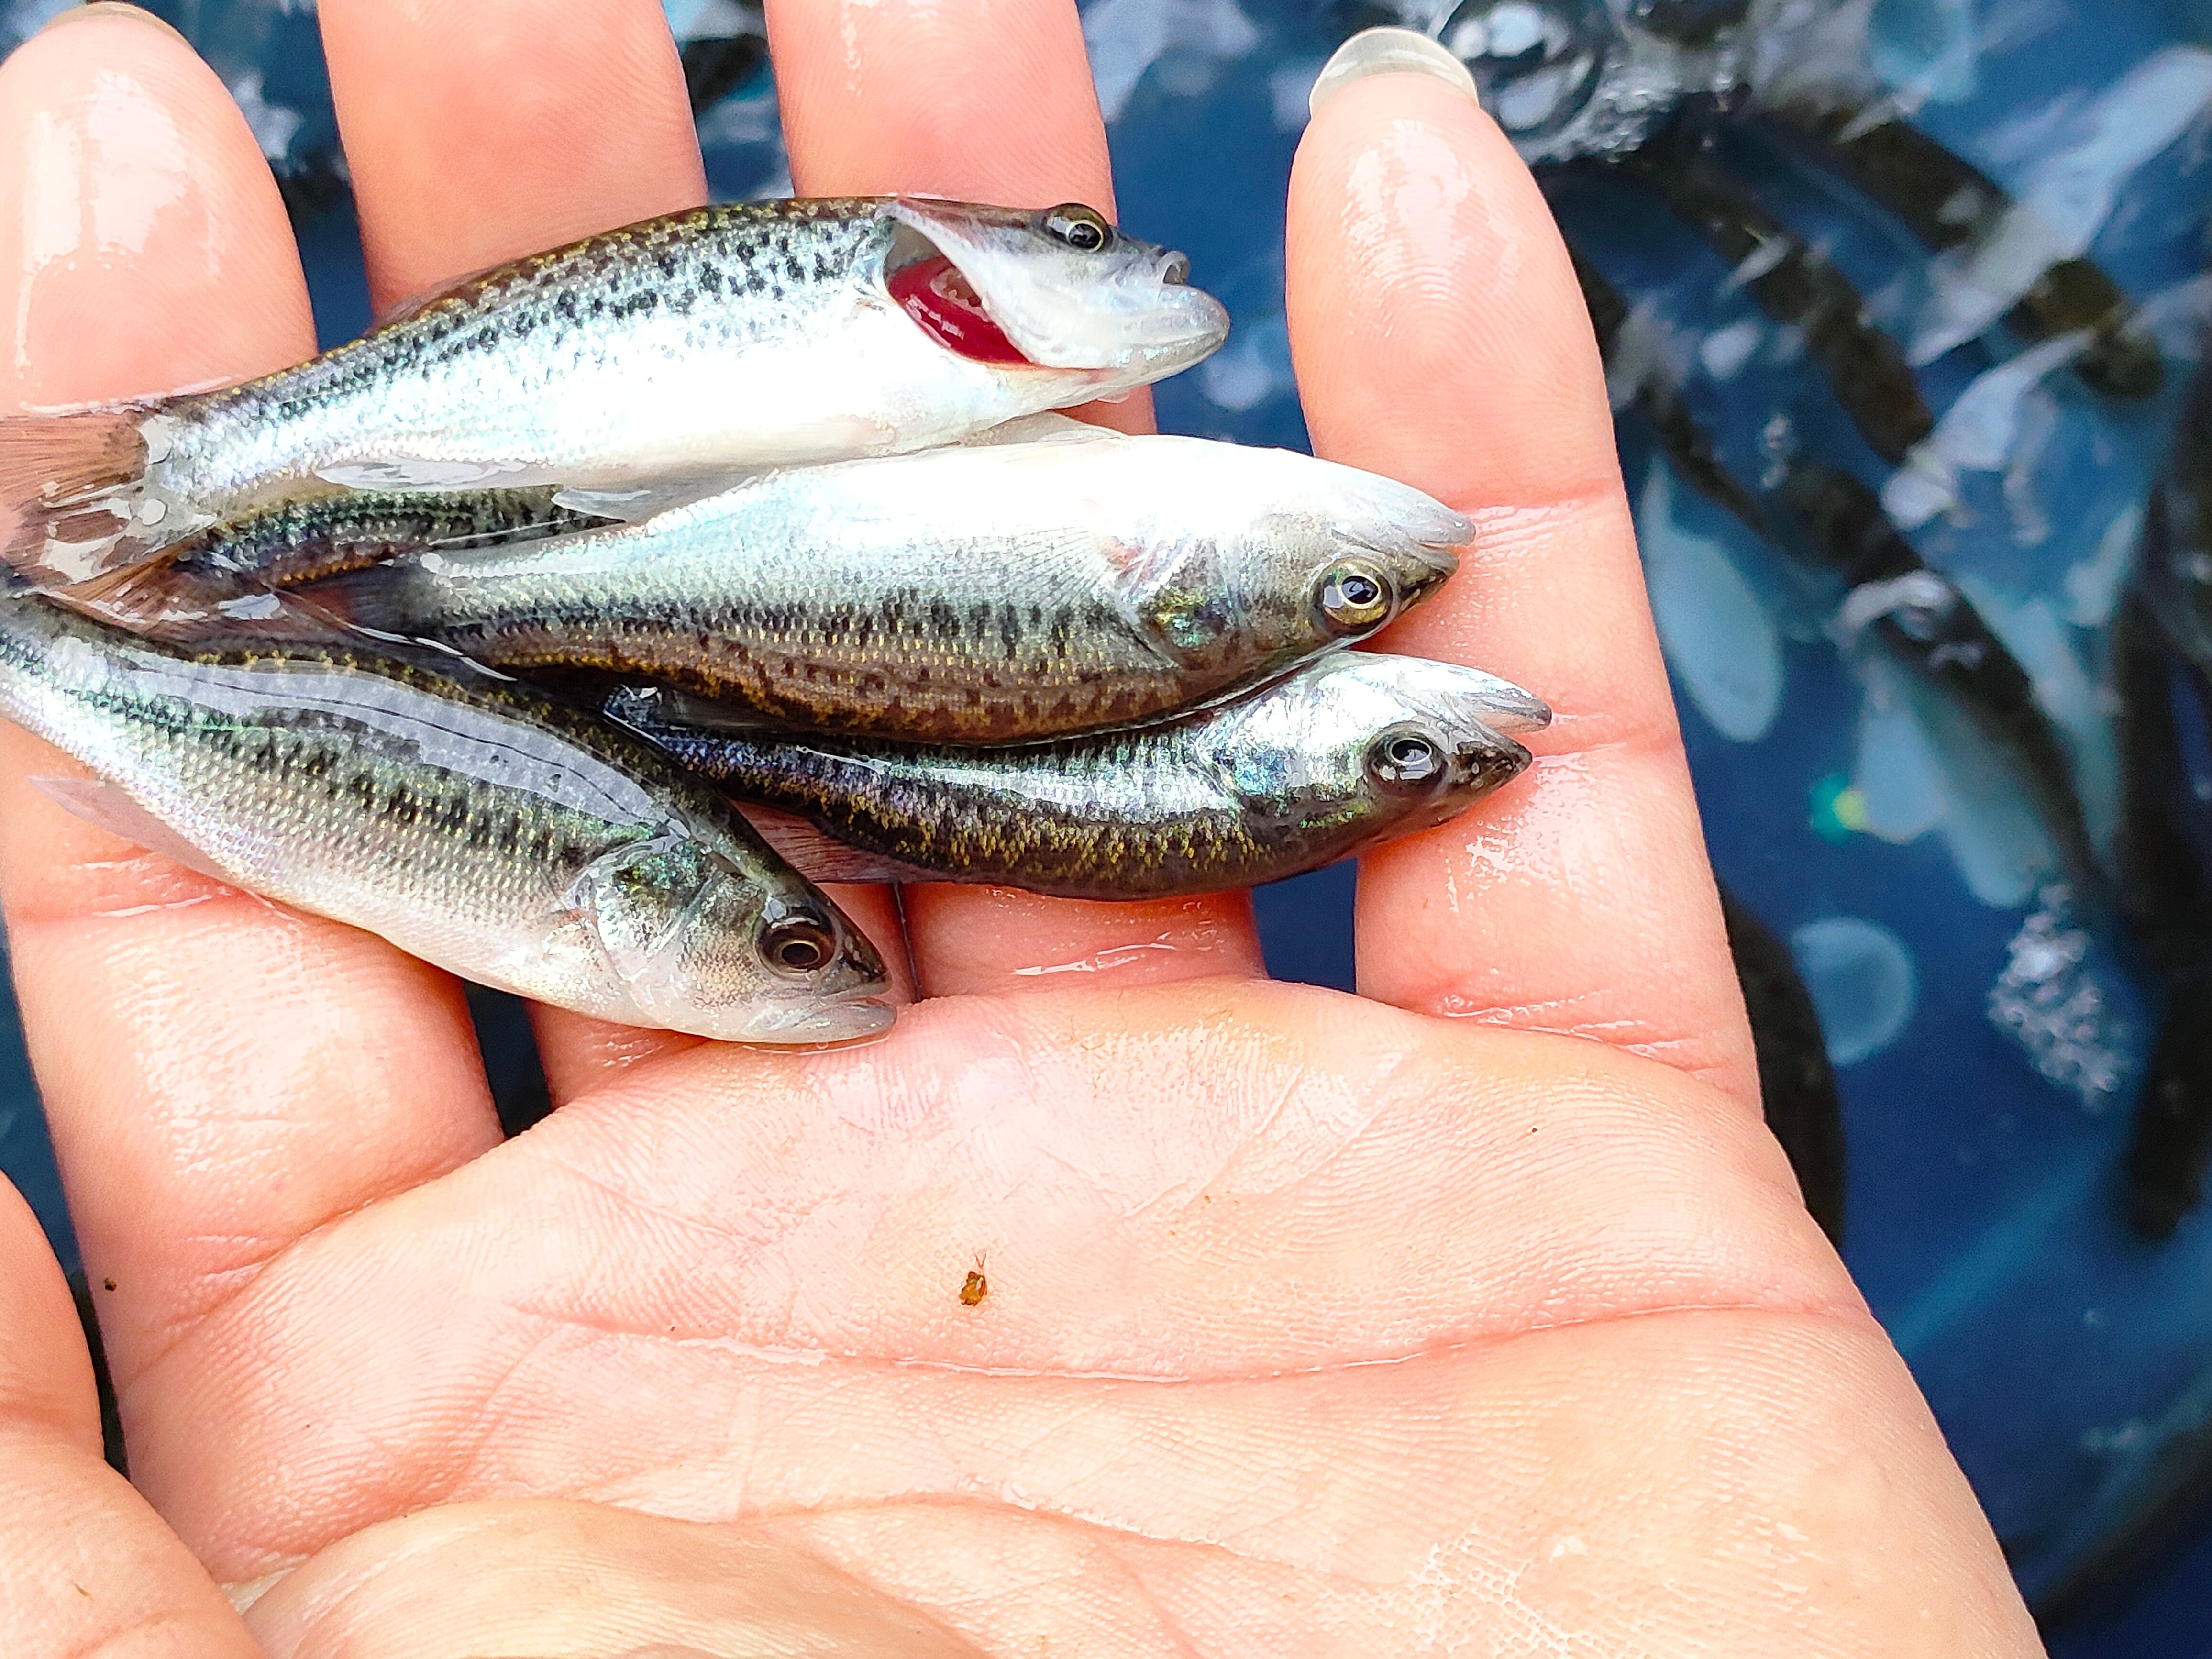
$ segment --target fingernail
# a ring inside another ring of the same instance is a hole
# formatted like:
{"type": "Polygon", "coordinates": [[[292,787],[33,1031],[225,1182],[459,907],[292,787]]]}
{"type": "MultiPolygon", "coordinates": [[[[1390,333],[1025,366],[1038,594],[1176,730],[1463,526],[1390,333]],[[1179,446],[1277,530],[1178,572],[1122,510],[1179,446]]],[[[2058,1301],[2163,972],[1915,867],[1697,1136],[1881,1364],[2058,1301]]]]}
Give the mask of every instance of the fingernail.
{"type": "Polygon", "coordinates": [[[1398,73],[1428,74],[1463,92],[1471,100],[1479,99],[1476,86],[1465,64],[1437,41],[1410,29],[1376,26],[1347,38],[1325,64],[1309,95],[1310,115],[1318,117],[1325,103],[1349,82],[1372,75],[1398,73]]]}
{"type": "Polygon", "coordinates": [[[151,25],[180,40],[185,39],[173,26],[144,8],[115,0],[86,0],[85,3],[66,7],[49,21],[41,33],[73,21],[105,16],[125,17],[151,25]]]}

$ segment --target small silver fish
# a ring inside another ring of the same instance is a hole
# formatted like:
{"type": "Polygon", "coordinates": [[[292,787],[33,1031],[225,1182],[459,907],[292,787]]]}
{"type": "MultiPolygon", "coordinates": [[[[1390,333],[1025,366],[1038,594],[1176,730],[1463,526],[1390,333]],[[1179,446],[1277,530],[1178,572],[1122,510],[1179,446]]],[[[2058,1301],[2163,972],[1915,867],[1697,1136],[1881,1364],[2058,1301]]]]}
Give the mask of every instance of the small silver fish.
{"type": "Polygon", "coordinates": [[[867,1036],[890,1024],[883,962],[826,896],[788,869],[713,790],[686,777],[647,744],[522,688],[485,679],[467,680],[342,651],[271,648],[194,657],[105,629],[29,595],[0,605],[0,714],[75,755],[100,777],[34,781],[68,809],[224,881],[378,934],[413,955],[480,982],[609,1021],[758,1043],[813,1043],[867,1036]]]}
{"type": "Polygon", "coordinates": [[[607,712],[742,801],[804,821],[762,817],[755,821],[793,863],[824,879],[915,879],[1005,884],[1067,897],[1131,899],[1223,890],[1283,878],[1453,817],[1525,769],[1531,756],[1504,732],[1540,729],[1551,718],[1542,702],[1493,676],[1452,664],[1354,651],[1334,653],[1236,702],[1153,726],[1005,748],[908,747],[863,738],[790,738],[702,727],[680,694],[628,687],[608,700],[607,712]]]}
{"type": "Polygon", "coordinates": [[[1125,236],[1080,204],[1034,212],[909,197],[791,201],[698,209],[605,234],[471,277],[313,361],[232,388],[149,403],[0,421],[0,503],[8,564],[38,584],[82,581],[252,508],[331,486],[416,492],[557,485],[619,504],[641,483],[750,467],[895,453],[952,441],[1010,419],[1125,392],[1201,360],[1226,337],[1226,313],[1186,282],[1184,257],[1125,236]]]}
{"type": "Polygon", "coordinates": [[[1396,482],[1295,453],[1176,437],[1129,437],[1047,415],[994,441],[756,475],[726,493],[631,526],[429,556],[369,570],[320,594],[349,620],[379,631],[419,636],[501,669],[585,668],[647,678],[782,726],[928,742],[1000,743],[1146,722],[1242,690],[1322,652],[1373,634],[1443,584],[1474,527],[1462,515],[1396,482]]]}

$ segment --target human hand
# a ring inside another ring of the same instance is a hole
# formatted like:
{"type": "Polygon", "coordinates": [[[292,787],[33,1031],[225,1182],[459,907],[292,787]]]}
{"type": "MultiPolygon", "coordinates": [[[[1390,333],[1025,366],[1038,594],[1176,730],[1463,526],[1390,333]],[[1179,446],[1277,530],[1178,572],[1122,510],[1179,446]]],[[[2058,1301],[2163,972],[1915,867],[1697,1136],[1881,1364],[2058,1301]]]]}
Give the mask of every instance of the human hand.
{"type": "MultiPolygon", "coordinates": [[[[1634,554],[1595,354],[1564,254],[1526,172],[1462,91],[1401,74],[1345,85],[1306,132],[1291,188],[1287,276],[1295,355],[1316,448],[1437,493],[1482,527],[1460,577],[1389,644],[1479,664],[1542,692],[1559,713],[1530,775],[1470,817],[1367,860],[1358,907],[1361,1000],[1265,981],[1244,899],[1108,907],[945,888],[906,896],[920,1002],[885,1042],[843,1053],[772,1054],[538,1017],[556,1115],[502,1146],[458,986],[374,939],[232,893],[63,815],[21,781],[69,763],[10,730],[0,809],[0,874],[25,1021],[94,1285],[143,1500],[100,1466],[88,1373],[58,1274],[20,1205],[0,1213],[0,1644],[9,1655],[283,1656],[920,1655],[2028,1654],[2036,1644],[1990,1536],[1903,1368],[1804,1212],[1759,1115],[1748,1045],[1634,554]]],[[[161,26],[105,7],[71,15],[0,67],[0,228],[19,405],[141,395],[266,372],[313,349],[299,263],[269,173],[222,86],[161,26]]],[[[653,0],[321,0],[321,18],[379,298],[702,197],[680,74],[653,0]]],[[[787,0],[768,9],[797,186],[811,194],[910,189],[1018,204],[1111,198],[1075,11],[1063,0],[787,0]]],[[[853,894],[852,914],[884,939],[900,925],[885,897],[853,894]]]]}

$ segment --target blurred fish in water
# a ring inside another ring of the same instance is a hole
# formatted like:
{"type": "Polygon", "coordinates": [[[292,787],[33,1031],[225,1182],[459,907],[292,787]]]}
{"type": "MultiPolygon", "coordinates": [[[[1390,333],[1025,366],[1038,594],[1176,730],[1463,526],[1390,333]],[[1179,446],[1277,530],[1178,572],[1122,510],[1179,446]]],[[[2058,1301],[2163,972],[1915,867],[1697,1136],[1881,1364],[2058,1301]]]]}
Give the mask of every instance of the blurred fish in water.
{"type": "Polygon", "coordinates": [[[1663,129],[1645,147],[1613,164],[1656,193],[1676,215],[1698,231],[1734,270],[1734,279],[1775,321],[1802,331],[1806,350],[1826,374],[1837,398],[1876,454],[1896,465],[1935,428],[1935,421],[1901,345],[1868,320],[1869,303],[1838,268],[1764,209],[1749,190],[1732,179],[1708,148],[1703,125],[1685,118],[1663,129]]]}
{"type": "Polygon", "coordinates": [[[2034,167],[2019,197],[1981,237],[1938,261],[1931,274],[1933,297],[1911,344],[1911,361],[1924,365],[1984,331],[2021,302],[2054,269],[2084,256],[2113,210],[2119,189],[2130,175],[2178,140],[2212,105],[2212,52],[2193,46],[2173,46],[2152,54],[2109,86],[2072,119],[2070,141],[2052,150],[2034,167]]]}
{"type": "Polygon", "coordinates": [[[607,712],[739,799],[804,818],[831,842],[777,840],[787,828],[762,825],[787,857],[821,880],[918,879],[996,884],[1076,898],[1139,898],[1220,890],[1281,879],[1453,817],[1526,769],[1530,754],[1503,733],[1540,729],[1550,712],[1530,695],[1482,672],[1425,659],[1347,651],[1333,654],[1237,701],[1157,726],[1011,748],[906,747],[870,739],[778,737],[706,727],[680,696],[626,689],[611,698],[607,712]]]}
{"type": "Polygon", "coordinates": [[[1755,591],[1717,539],[1692,532],[1678,516],[1671,471],[1662,459],[1655,459],[1647,476],[1637,518],[1650,604],[1668,662],[1695,708],[1724,736],[1735,742],[1756,742],[1770,731],[1782,703],[1784,678],[1781,633],[1755,591]]]}
{"type": "MultiPolygon", "coordinates": [[[[1770,105],[1775,125],[1799,135],[1815,149],[1815,159],[1835,169],[1893,214],[1928,247],[1939,252],[1990,240],[2016,204],[1994,180],[1892,111],[1871,119],[1864,108],[1803,97],[1770,105]]],[[[2156,343],[2138,336],[2135,307],[2124,289],[2086,256],[2057,259],[2033,281],[2002,319],[2007,328],[2033,344],[2076,331],[2087,331],[2092,340],[2075,363],[2075,371],[2092,389],[2112,397],[2147,397],[2159,390],[2165,375],[2156,343]]]]}
{"type": "Polygon", "coordinates": [[[1765,1121],[1788,1157],[1809,1212],[1833,1244],[1843,1243],[1846,1192],[1847,1153],[1840,1098],[1817,1012],[1789,950],[1724,884],[1720,895],[1729,946],[1744,995],[1753,1039],[1765,1121]]]}
{"type": "Polygon", "coordinates": [[[1957,505],[1963,471],[2002,472],[2021,447],[2023,429],[2037,404],[2042,382],[2057,369],[2077,360],[2094,338],[2086,329],[2050,339],[1977,376],[1924,439],[1916,443],[1882,489],[1881,500],[1891,521],[1902,530],[1914,530],[1957,505]]]}
{"type": "Polygon", "coordinates": [[[1468,520],[1410,487],[1303,454],[1176,437],[1127,437],[1057,416],[1041,416],[972,445],[756,475],[723,494],[616,531],[411,559],[310,595],[376,631],[422,636],[501,669],[580,668],[642,677],[724,703],[732,714],[811,731],[860,731],[907,741],[1007,742],[1152,720],[1271,678],[1304,658],[1373,634],[1441,586],[1474,531],[1468,520]]]}
{"type": "Polygon", "coordinates": [[[2112,643],[2125,763],[2123,886],[2135,933],[2151,963],[2167,981],[2168,1006],[2137,1108],[2124,1167],[2130,1220],[2148,1239],[2164,1240],[2203,1200],[2212,1162],[2212,827],[2204,792],[2212,788],[2212,374],[2200,368],[2178,426],[2174,447],[2145,514],[2142,562],[2112,643]]]}
{"type": "Polygon", "coordinates": [[[868,940],[820,893],[779,861],[719,796],[625,734],[520,687],[454,678],[350,651],[269,648],[191,655],[102,628],[31,596],[0,606],[0,714],[82,760],[100,778],[34,781],[63,806],[216,878],[379,934],[410,953],[471,979],[597,1018],[724,1039],[812,1043],[871,1035],[890,1024],[883,964],[868,940]]]}
{"type": "MultiPolygon", "coordinates": [[[[1911,808],[1876,817],[1882,835],[1908,841],[1943,822],[1962,872],[1985,902],[2004,904],[2025,900],[2048,875],[2061,871],[2093,904],[2106,879],[2077,789],[2069,746],[2042,706],[2035,682],[1957,585],[1928,565],[1889,519],[1877,494],[1852,474],[1802,458],[1786,459],[1756,482],[1738,475],[1700,429],[1660,364],[1632,370],[1615,392],[1645,418],[1671,471],[1776,550],[1840,581],[1846,592],[1832,625],[1840,641],[1855,647],[1869,691],[1860,752],[1876,757],[1885,778],[1913,777],[1920,785],[1911,808]],[[1879,723],[1881,736],[1869,739],[1867,721],[1879,723]]],[[[1608,364],[1618,364],[1632,311],[1594,264],[1578,257],[1573,263],[1608,364]]]]}
{"type": "Polygon", "coordinates": [[[951,441],[1007,420],[1127,391],[1201,360],[1225,337],[1226,315],[1212,298],[1186,285],[1183,256],[1127,237],[1082,204],[1028,211],[912,198],[803,200],[702,209],[614,231],[471,277],[313,361],[235,387],[166,400],[0,420],[0,508],[13,517],[4,556],[20,574],[47,585],[85,580],[249,510],[331,486],[410,492],[557,486],[601,496],[571,505],[623,517],[623,495],[642,483],[750,466],[895,453],[951,441]]]}

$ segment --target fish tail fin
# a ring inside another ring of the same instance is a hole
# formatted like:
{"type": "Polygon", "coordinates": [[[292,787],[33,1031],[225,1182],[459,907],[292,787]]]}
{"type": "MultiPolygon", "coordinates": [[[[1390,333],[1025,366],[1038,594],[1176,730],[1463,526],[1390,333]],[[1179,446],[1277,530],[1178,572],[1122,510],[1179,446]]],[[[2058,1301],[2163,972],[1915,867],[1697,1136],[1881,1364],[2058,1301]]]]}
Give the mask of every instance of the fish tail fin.
{"type": "Polygon", "coordinates": [[[144,417],[159,404],[120,404],[58,414],[0,417],[0,562],[33,587],[54,586],[87,579],[156,550],[176,534],[170,502],[145,492],[145,475],[149,458],[144,417]]]}

